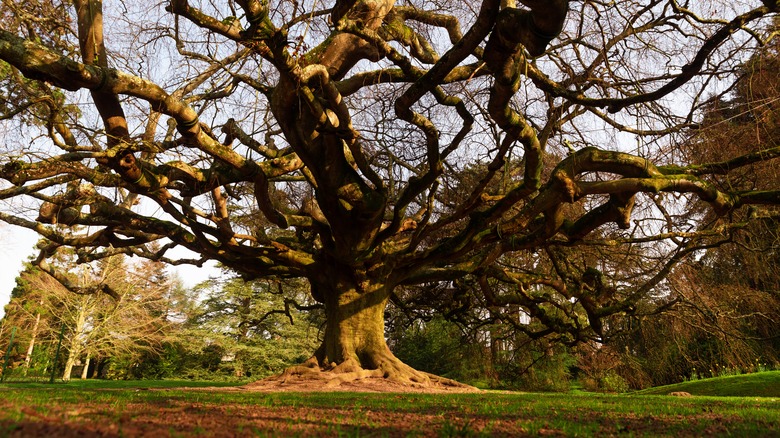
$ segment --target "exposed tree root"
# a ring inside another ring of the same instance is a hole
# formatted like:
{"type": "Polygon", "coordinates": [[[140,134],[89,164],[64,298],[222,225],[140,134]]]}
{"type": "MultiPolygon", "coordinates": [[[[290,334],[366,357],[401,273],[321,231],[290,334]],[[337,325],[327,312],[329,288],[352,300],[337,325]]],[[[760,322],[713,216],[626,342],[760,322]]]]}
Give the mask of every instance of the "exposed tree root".
{"type": "Polygon", "coordinates": [[[315,357],[300,365],[290,367],[280,374],[249,384],[245,388],[249,390],[274,391],[343,391],[366,392],[475,392],[480,390],[456,381],[413,369],[390,354],[374,358],[375,368],[364,368],[355,360],[348,360],[341,363],[321,366],[315,357]]]}

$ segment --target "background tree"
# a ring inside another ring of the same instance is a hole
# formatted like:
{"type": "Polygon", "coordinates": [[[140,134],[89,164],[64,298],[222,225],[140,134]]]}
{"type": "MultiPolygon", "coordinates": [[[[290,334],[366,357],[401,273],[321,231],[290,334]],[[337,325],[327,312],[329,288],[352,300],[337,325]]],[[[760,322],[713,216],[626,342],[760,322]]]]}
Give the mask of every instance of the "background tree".
{"type": "Polygon", "coordinates": [[[669,295],[662,282],[677,263],[746,222],[748,207],[758,205],[767,216],[776,216],[780,191],[717,184],[717,177],[777,158],[780,148],[729,155],[726,162],[691,164],[672,153],[706,106],[702,97],[734,82],[739,64],[774,35],[769,25],[779,9],[776,1],[739,3],[620,0],[612,3],[554,1],[410,2],[399,4],[385,0],[337,1],[321,10],[318,2],[235,0],[218,6],[206,1],[171,0],[156,8],[78,0],[71,7],[43,0],[31,3],[8,0],[0,37],[0,59],[6,62],[4,81],[17,90],[23,111],[4,113],[6,129],[21,133],[9,143],[0,176],[10,182],[0,198],[18,200],[0,219],[38,231],[55,245],[75,247],[82,262],[122,253],[173,262],[170,250],[181,245],[200,255],[190,263],[214,259],[249,278],[266,277],[306,279],[312,298],[323,305],[327,321],[321,345],[299,373],[326,370],[354,377],[375,376],[423,384],[437,380],[402,363],[388,350],[384,336],[384,310],[391,298],[403,307],[406,287],[470,282],[487,308],[519,307],[534,320],[529,337],[554,336],[571,343],[608,338],[626,314],[654,312],[647,297],[669,295]],[[718,219],[700,227],[704,215],[676,215],[691,197],[700,200],[718,219]],[[88,235],[67,236],[55,224],[90,226],[88,235]],[[53,10],[47,20],[35,20],[37,10],[53,10]],[[445,199],[450,191],[464,194],[456,204],[445,199]]]}
{"type": "MultiPolygon", "coordinates": [[[[146,352],[154,352],[165,337],[167,327],[164,320],[151,312],[159,305],[161,297],[152,290],[146,290],[131,281],[134,277],[121,255],[103,259],[96,263],[76,266],[68,254],[62,252],[46,263],[44,270],[31,264],[20,275],[5,317],[3,321],[21,327],[20,332],[25,340],[34,336],[50,341],[56,340],[60,328],[64,326],[63,355],[65,359],[62,371],[63,380],[69,380],[76,362],[82,363],[82,378],[86,378],[91,359],[101,360],[106,364],[112,362],[133,361],[129,357],[137,357],[146,352]],[[23,309],[35,306],[35,315],[23,309]],[[110,288],[111,295],[100,292],[110,288]],[[55,272],[57,279],[49,273],[55,272]]],[[[53,358],[44,356],[45,367],[61,365],[47,363],[53,358]]],[[[32,357],[29,347],[26,359],[32,357]]]]}
{"type": "Polygon", "coordinates": [[[31,280],[32,271],[25,270],[16,280],[16,285],[12,291],[9,303],[4,307],[5,314],[0,323],[3,329],[2,348],[7,349],[8,335],[14,326],[17,330],[14,343],[17,346],[11,364],[16,367],[15,374],[32,375],[44,375],[51,365],[52,358],[48,354],[48,343],[56,340],[59,328],[55,326],[46,303],[47,290],[54,287],[61,287],[57,281],[52,278],[47,278],[48,284],[42,287],[31,280]],[[19,373],[20,368],[24,370],[19,373]]]}
{"type": "MultiPolygon", "coordinates": [[[[201,283],[194,289],[202,299],[189,325],[191,330],[190,334],[200,341],[192,344],[205,351],[209,349],[221,351],[230,362],[225,364],[238,377],[264,377],[301,362],[307,358],[304,353],[317,347],[322,319],[315,311],[302,314],[302,310],[314,310],[321,307],[310,301],[301,282],[285,281],[270,279],[247,282],[224,270],[222,278],[201,283]]],[[[219,366],[220,356],[212,367],[219,366]]]]}

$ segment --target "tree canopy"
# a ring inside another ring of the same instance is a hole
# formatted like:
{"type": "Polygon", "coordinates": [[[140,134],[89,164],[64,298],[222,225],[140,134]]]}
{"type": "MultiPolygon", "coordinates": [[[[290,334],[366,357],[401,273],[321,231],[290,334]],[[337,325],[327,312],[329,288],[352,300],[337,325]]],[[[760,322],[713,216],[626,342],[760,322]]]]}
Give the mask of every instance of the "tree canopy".
{"type": "Polygon", "coordinates": [[[689,153],[693,149],[714,149],[712,142],[691,142],[692,130],[719,131],[723,124],[701,122],[712,101],[732,95],[745,62],[776,35],[777,0],[734,2],[510,0],[440,1],[338,0],[334,2],[168,0],[155,5],[96,1],[6,0],[0,32],[0,117],[5,138],[0,177],[11,183],[0,189],[3,221],[37,231],[49,241],[44,258],[63,246],[75,248],[82,262],[124,253],[166,262],[200,264],[213,259],[247,277],[303,278],[309,282],[311,297],[324,307],[327,321],[321,347],[297,373],[327,371],[423,383],[436,379],[398,362],[384,343],[384,311],[389,301],[404,309],[485,309],[536,338],[553,335],[568,343],[606,339],[622,326],[617,317],[654,314],[675,300],[665,280],[678,262],[731,240],[750,225],[777,218],[780,191],[774,184],[744,184],[744,169],[775,161],[780,154],[776,135],[748,145],[730,144],[723,154],[689,153]],[[186,260],[170,254],[180,246],[198,255],[186,260]]]}

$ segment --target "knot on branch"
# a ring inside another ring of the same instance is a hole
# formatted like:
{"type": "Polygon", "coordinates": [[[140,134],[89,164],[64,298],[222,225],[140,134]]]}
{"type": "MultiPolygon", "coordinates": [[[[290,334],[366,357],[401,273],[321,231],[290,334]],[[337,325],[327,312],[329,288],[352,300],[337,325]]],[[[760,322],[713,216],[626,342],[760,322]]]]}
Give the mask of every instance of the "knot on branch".
{"type": "Polygon", "coordinates": [[[582,196],[581,192],[576,182],[569,173],[562,169],[559,169],[555,171],[553,180],[555,184],[563,193],[565,198],[571,202],[574,202],[582,196]]]}
{"type": "Polygon", "coordinates": [[[20,186],[24,185],[26,180],[25,173],[26,175],[25,169],[28,165],[21,161],[13,159],[5,164],[0,171],[0,176],[15,185],[20,186]]]}
{"type": "Polygon", "coordinates": [[[635,202],[635,196],[628,194],[615,194],[610,197],[609,205],[611,205],[613,213],[613,221],[617,224],[620,229],[630,229],[630,223],[631,215],[635,202]]]}
{"type": "Polygon", "coordinates": [[[166,11],[176,14],[183,14],[188,10],[188,5],[186,0],[171,0],[169,4],[165,8],[166,11]]]}
{"type": "Polygon", "coordinates": [[[49,201],[44,202],[39,209],[39,214],[35,221],[48,224],[56,224],[73,225],[79,222],[82,218],[82,207],[86,205],[90,205],[90,213],[94,212],[98,205],[106,201],[101,195],[99,195],[91,184],[83,184],[69,190],[65,193],[54,197],[49,201]]]}
{"type": "Polygon", "coordinates": [[[43,203],[39,209],[39,214],[35,221],[42,223],[56,225],[54,224],[73,225],[81,218],[81,210],[74,207],[64,207],[48,201],[43,203]]]}

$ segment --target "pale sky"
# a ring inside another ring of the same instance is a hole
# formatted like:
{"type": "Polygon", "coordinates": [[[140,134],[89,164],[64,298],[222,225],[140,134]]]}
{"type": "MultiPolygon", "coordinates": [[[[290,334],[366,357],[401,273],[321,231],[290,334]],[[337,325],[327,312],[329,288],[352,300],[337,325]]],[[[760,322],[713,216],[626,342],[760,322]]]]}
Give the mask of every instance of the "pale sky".
{"type": "Polygon", "coordinates": [[[22,268],[23,263],[35,252],[34,246],[38,239],[35,233],[24,228],[8,225],[4,223],[0,225],[0,319],[4,314],[4,308],[9,300],[11,292],[15,285],[15,280],[22,268]]]}
{"type": "MultiPolygon", "coordinates": [[[[4,307],[9,301],[11,292],[15,285],[15,280],[22,269],[23,263],[32,255],[37,253],[34,246],[38,239],[37,234],[24,228],[10,225],[0,222],[0,318],[4,317],[4,307]]],[[[219,270],[214,267],[216,263],[210,263],[201,268],[193,266],[184,266],[172,267],[168,272],[178,274],[185,286],[191,287],[213,276],[219,275],[219,270]]]]}

